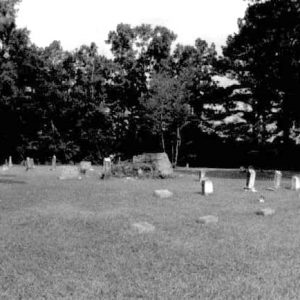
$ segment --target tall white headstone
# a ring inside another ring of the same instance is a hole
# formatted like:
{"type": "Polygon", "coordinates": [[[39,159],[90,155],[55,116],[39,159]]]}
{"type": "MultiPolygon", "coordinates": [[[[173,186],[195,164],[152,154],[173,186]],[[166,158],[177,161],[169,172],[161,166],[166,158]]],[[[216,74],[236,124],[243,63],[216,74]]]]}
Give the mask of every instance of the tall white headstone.
{"type": "Polygon", "coordinates": [[[279,189],[281,185],[282,173],[281,171],[275,170],[274,177],[274,187],[275,189],[279,189]]]}
{"type": "Polygon", "coordinates": [[[247,178],[246,185],[246,189],[254,192],[256,191],[255,187],[256,171],[254,169],[250,168],[249,168],[247,172],[247,178]]]}
{"type": "Polygon", "coordinates": [[[8,168],[9,167],[10,169],[13,165],[12,160],[12,156],[9,156],[8,168]]]}
{"type": "Polygon", "coordinates": [[[213,185],[212,181],[208,179],[204,179],[204,181],[203,179],[201,183],[202,189],[202,194],[204,195],[208,195],[213,193],[213,185]]]}
{"type": "Polygon", "coordinates": [[[107,175],[111,173],[111,166],[112,164],[111,159],[110,157],[106,157],[105,159],[104,157],[103,165],[104,169],[104,173],[107,175]]]}
{"type": "Polygon", "coordinates": [[[54,170],[56,169],[56,157],[54,154],[52,158],[51,169],[54,170]]]}
{"type": "Polygon", "coordinates": [[[300,189],[300,178],[298,176],[294,176],[292,177],[291,188],[292,190],[296,190],[300,189]]]}

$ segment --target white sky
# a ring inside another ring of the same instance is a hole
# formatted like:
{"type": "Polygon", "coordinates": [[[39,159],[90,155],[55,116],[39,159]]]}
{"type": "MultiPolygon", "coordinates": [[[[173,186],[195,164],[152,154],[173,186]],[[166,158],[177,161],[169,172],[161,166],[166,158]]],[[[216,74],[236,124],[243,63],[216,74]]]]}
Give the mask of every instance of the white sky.
{"type": "Polygon", "coordinates": [[[64,49],[72,50],[83,44],[89,44],[94,41],[98,46],[100,54],[110,55],[109,46],[105,44],[109,31],[114,30],[119,23],[127,23],[133,26],[144,23],[165,26],[178,35],[176,43],[189,44],[193,45],[196,38],[203,38],[209,43],[214,42],[219,50],[225,43],[228,35],[237,31],[237,18],[243,17],[248,2],[240,0],[142,0],[28,0],[22,0],[19,9],[17,23],[18,27],[27,27],[31,32],[30,36],[32,41],[39,46],[47,46],[54,40],[60,40],[64,49]]]}

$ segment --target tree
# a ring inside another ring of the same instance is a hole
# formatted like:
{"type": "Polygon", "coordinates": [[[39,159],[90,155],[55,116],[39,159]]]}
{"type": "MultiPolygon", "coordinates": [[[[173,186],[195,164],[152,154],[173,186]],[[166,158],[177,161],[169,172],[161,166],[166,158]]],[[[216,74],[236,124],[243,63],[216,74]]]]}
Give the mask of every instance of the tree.
{"type": "Polygon", "coordinates": [[[237,77],[240,82],[242,87],[250,88],[253,96],[249,98],[249,103],[253,108],[253,113],[255,116],[254,124],[258,123],[261,119],[262,126],[258,127],[257,136],[266,135],[268,131],[267,126],[273,123],[277,128],[277,136],[285,143],[289,143],[293,124],[298,123],[300,119],[300,105],[298,100],[300,96],[300,89],[299,85],[300,75],[300,6],[299,1],[289,0],[270,0],[266,1],[255,1],[249,6],[243,19],[239,20],[239,32],[228,38],[227,46],[224,50],[224,55],[231,61],[231,67],[236,73],[237,77]]]}

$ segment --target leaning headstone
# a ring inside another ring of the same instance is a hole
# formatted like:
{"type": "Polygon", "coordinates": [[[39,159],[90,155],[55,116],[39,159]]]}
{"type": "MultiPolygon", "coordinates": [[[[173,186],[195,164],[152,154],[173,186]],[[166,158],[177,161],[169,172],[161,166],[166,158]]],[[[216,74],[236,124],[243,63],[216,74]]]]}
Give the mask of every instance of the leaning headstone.
{"type": "Polygon", "coordinates": [[[199,181],[201,182],[206,178],[205,174],[206,176],[206,171],[204,170],[200,170],[199,175],[199,181]]]}
{"type": "Polygon", "coordinates": [[[246,185],[245,189],[248,190],[253,191],[251,192],[256,192],[255,185],[256,172],[255,171],[253,168],[248,168],[247,175],[246,185]]]}
{"type": "Polygon", "coordinates": [[[56,157],[57,156],[53,155],[51,165],[51,170],[55,170],[56,168],[56,157]]]}
{"type": "Polygon", "coordinates": [[[211,215],[207,215],[207,216],[200,217],[200,218],[196,220],[197,223],[204,224],[217,223],[218,221],[218,217],[216,216],[211,215]]]}
{"type": "Polygon", "coordinates": [[[73,179],[81,179],[80,172],[78,168],[79,167],[73,166],[64,166],[63,165],[61,174],[59,178],[60,180],[73,179]]]}
{"type": "Polygon", "coordinates": [[[204,179],[204,181],[203,179],[201,183],[202,189],[202,194],[204,195],[208,195],[213,193],[213,185],[212,181],[208,179],[204,179]]]}
{"type": "Polygon", "coordinates": [[[9,156],[9,160],[8,165],[9,168],[13,167],[12,158],[12,156],[9,156]]]}
{"type": "Polygon", "coordinates": [[[154,231],[155,229],[155,227],[151,224],[147,222],[140,222],[136,223],[133,223],[132,226],[135,230],[137,230],[138,233],[149,233],[154,231]]]}
{"type": "Polygon", "coordinates": [[[174,195],[173,194],[173,193],[166,189],[161,189],[163,190],[155,190],[154,193],[155,196],[161,198],[168,198],[174,195]]]}
{"type": "Polygon", "coordinates": [[[282,173],[281,171],[275,170],[274,177],[274,187],[275,189],[279,189],[281,185],[282,173]]]}
{"type": "Polygon", "coordinates": [[[256,212],[257,215],[268,216],[273,215],[275,212],[275,210],[271,208],[263,208],[256,212]]]}
{"type": "Polygon", "coordinates": [[[291,185],[291,189],[294,190],[299,190],[300,188],[300,178],[297,176],[293,176],[292,178],[291,185]]]}
{"type": "Polygon", "coordinates": [[[79,169],[80,167],[80,172],[84,174],[88,171],[91,170],[92,170],[92,165],[90,161],[81,161],[80,164],[79,169]]]}

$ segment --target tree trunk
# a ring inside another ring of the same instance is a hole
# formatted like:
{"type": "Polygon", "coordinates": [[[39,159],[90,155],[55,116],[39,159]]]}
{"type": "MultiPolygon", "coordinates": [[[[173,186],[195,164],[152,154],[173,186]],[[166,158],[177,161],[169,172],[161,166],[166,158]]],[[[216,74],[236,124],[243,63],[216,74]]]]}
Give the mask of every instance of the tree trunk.
{"type": "Polygon", "coordinates": [[[174,165],[177,166],[178,159],[179,149],[179,148],[181,144],[181,138],[180,129],[181,128],[177,127],[176,138],[176,143],[175,154],[174,165]]]}
{"type": "Polygon", "coordinates": [[[162,130],[161,135],[161,139],[163,152],[166,152],[165,145],[164,134],[162,130]]]}

